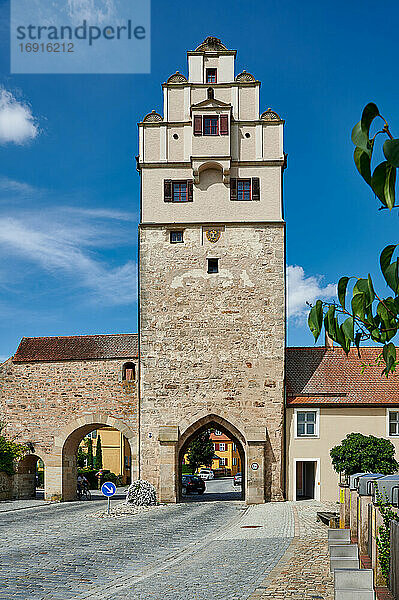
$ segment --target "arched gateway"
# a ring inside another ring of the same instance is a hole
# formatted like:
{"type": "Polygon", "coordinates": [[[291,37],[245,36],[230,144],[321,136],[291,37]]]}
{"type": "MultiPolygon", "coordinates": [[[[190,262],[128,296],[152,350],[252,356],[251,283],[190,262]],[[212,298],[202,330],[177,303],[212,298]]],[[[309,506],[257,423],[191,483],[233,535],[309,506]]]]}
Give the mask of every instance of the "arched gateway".
{"type": "Polygon", "coordinates": [[[2,416],[18,439],[31,442],[46,464],[46,494],[70,499],[74,493],[75,455],[79,438],[104,423],[120,429],[130,442],[134,474],[155,483],[161,501],[178,502],[181,455],[194,434],[214,424],[238,441],[245,473],[245,497],[248,504],[283,499],[285,304],[284,272],[285,228],[282,212],[283,122],[280,118],[266,119],[259,116],[259,82],[251,75],[234,77],[235,51],[228,50],[217,38],[208,38],[195,50],[188,53],[188,77],[172,77],[163,86],[165,115],[149,113],[139,125],[139,153],[136,164],[141,178],[141,212],[139,231],[139,353],[136,335],[80,336],[65,338],[24,338],[15,356],[0,367],[0,399],[2,416]]]}

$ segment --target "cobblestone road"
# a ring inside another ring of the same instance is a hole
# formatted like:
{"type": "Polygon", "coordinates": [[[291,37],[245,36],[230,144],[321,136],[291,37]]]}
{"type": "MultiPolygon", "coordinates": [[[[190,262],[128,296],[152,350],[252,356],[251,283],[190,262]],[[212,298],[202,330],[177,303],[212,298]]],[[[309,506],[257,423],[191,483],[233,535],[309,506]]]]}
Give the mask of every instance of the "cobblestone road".
{"type": "Polygon", "coordinates": [[[251,507],[247,511],[242,502],[198,502],[156,507],[138,514],[117,518],[96,518],[91,515],[105,505],[102,501],[84,503],[69,503],[1,513],[0,579],[0,600],[173,600],[245,600],[277,563],[288,547],[294,534],[293,510],[289,504],[269,504],[251,507]]]}

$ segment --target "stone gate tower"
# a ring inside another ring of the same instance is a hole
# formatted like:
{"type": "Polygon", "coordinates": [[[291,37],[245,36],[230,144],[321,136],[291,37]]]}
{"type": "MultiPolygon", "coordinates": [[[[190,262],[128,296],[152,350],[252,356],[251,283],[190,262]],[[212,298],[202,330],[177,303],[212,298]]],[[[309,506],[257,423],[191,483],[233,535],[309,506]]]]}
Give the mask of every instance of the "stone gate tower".
{"type": "Polygon", "coordinates": [[[163,116],[152,110],[139,125],[139,149],[138,166],[141,176],[141,219],[139,229],[139,284],[140,432],[140,476],[156,484],[161,501],[177,501],[179,497],[179,464],[189,441],[200,431],[212,425],[232,436],[242,452],[246,502],[253,503],[283,499],[283,394],[285,330],[284,259],[284,224],[282,212],[283,122],[271,108],[259,115],[259,82],[248,72],[234,73],[236,51],[228,50],[217,38],[208,37],[196,50],[188,52],[188,77],[176,72],[163,84],[164,102],[163,116]]]}

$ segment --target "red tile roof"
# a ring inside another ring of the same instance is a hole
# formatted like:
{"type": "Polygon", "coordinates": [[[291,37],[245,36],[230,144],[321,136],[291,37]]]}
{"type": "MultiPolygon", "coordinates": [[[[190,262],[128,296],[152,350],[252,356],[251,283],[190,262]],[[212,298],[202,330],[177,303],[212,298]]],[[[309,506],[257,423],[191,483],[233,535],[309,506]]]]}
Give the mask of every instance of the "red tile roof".
{"type": "Polygon", "coordinates": [[[217,435],[213,432],[211,432],[210,437],[211,440],[215,442],[227,442],[232,441],[226,434],[222,433],[221,435],[217,435]]]}
{"type": "Polygon", "coordinates": [[[330,405],[370,405],[393,404],[399,405],[399,373],[389,375],[388,379],[382,375],[383,366],[374,362],[381,353],[381,348],[377,347],[361,348],[361,358],[359,359],[356,348],[352,349],[347,357],[341,348],[327,349],[323,347],[292,347],[286,349],[286,375],[287,405],[311,404],[330,405]],[[362,367],[365,363],[366,367],[362,374],[362,367]]]}
{"type": "Polygon", "coordinates": [[[99,335],[67,336],[22,338],[16,353],[13,358],[13,362],[55,361],[76,360],[122,358],[137,358],[138,354],[138,338],[137,334],[101,334],[99,335]]]}

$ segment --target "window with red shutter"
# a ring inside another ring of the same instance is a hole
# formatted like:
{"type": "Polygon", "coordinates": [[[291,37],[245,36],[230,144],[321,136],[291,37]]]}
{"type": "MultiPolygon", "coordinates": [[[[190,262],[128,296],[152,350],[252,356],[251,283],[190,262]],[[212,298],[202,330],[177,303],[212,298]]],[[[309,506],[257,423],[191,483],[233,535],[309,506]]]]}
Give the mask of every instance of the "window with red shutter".
{"type": "Polygon", "coordinates": [[[215,451],[218,451],[219,449],[219,443],[215,443],[214,445],[215,447],[215,451]]]}
{"type": "Polygon", "coordinates": [[[237,179],[235,178],[230,178],[230,200],[237,200],[237,179]]]}
{"type": "Polygon", "coordinates": [[[193,200],[193,180],[187,180],[187,201],[192,202],[193,200]]]}
{"type": "Polygon", "coordinates": [[[204,116],[203,121],[203,135],[218,135],[219,133],[219,120],[218,116],[204,116]]]}
{"type": "Polygon", "coordinates": [[[202,116],[198,115],[195,115],[194,118],[194,135],[202,135],[202,116]]]}
{"type": "Polygon", "coordinates": [[[228,115],[221,115],[220,118],[220,135],[228,135],[228,115]]]}
{"type": "Polygon", "coordinates": [[[217,81],[217,69],[215,68],[207,68],[206,71],[206,83],[216,83],[217,81]]]}

